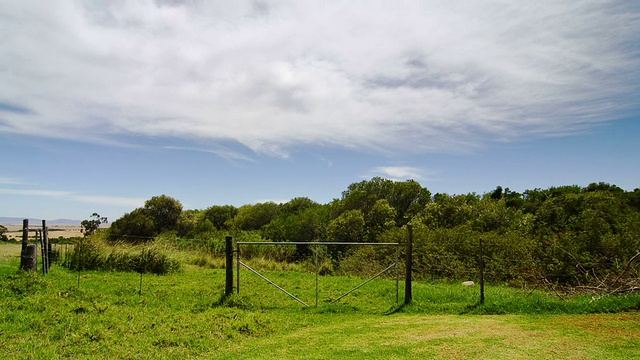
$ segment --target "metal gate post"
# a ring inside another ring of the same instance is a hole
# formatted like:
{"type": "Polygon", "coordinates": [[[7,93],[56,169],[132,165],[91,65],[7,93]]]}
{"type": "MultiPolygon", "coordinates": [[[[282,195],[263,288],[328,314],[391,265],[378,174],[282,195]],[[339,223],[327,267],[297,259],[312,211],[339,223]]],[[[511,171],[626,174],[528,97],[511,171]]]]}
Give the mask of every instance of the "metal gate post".
{"type": "Polygon", "coordinates": [[[396,246],[395,263],[395,268],[396,286],[396,305],[399,301],[399,253],[399,245],[396,246]]]}
{"type": "Polygon", "coordinates": [[[237,292],[239,295],[240,291],[240,255],[241,257],[240,243],[237,242],[236,245],[236,256],[237,262],[236,266],[237,276],[236,282],[237,280],[237,292]]]}
{"type": "Polygon", "coordinates": [[[314,251],[315,255],[315,261],[316,265],[315,274],[315,283],[316,287],[315,291],[316,299],[315,303],[316,309],[318,306],[318,279],[319,273],[318,253],[318,249],[316,246],[314,251]]]}

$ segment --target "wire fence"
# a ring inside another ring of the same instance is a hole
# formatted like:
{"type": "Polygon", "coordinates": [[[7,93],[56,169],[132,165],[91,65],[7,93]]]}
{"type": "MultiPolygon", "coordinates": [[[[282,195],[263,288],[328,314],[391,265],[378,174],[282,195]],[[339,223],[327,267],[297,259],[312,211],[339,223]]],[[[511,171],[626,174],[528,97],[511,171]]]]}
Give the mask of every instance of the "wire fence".
{"type": "MultiPolygon", "coordinates": [[[[506,257],[490,245],[483,256],[472,248],[456,253],[431,253],[423,245],[416,247],[412,260],[413,275],[417,281],[453,281],[481,283],[486,282],[497,284],[521,285],[525,284],[537,287],[541,284],[552,287],[564,284],[583,286],[585,277],[604,283],[618,277],[620,270],[606,279],[600,279],[597,270],[612,265],[607,261],[581,261],[572,256],[567,250],[557,247],[557,252],[567,255],[563,262],[551,257],[534,259],[529,255],[521,257],[506,257]],[[505,277],[505,266],[515,275],[510,278],[505,277]]],[[[385,251],[355,250],[354,244],[328,243],[322,245],[323,251],[308,252],[304,247],[312,243],[291,243],[290,249],[273,251],[259,250],[248,250],[243,253],[246,258],[246,266],[254,266],[250,263],[266,257],[269,261],[285,263],[296,263],[296,266],[280,268],[306,272],[315,267],[320,276],[340,275],[365,278],[384,268],[385,262],[398,255],[393,252],[385,251]],[[331,251],[330,247],[337,248],[342,246],[341,251],[331,251]],[[312,265],[305,270],[304,263],[312,265]],[[324,267],[320,273],[319,264],[324,267]]],[[[84,240],[79,240],[74,243],[52,239],[51,263],[58,265],[71,264],[82,259],[82,252],[77,250],[84,240]]],[[[204,257],[222,258],[222,241],[218,240],[208,246],[198,246],[196,251],[204,257]]],[[[618,269],[624,269],[625,275],[634,276],[640,275],[640,261],[636,262],[618,263],[618,269]]],[[[150,272],[150,268],[144,263],[133,268],[140,274],[138,292],[142,295],[144,275],[150,272]]],[[[89,269],[79,265],[68,267],[78,272],[77,286],[81,287],[81,274],[89,269]]],[[[184,244],[202,241],[199,245],[208,245],[201,239],[179,239],[184,244]]],[[[388,279],[398,275],[385,272],[378,277],[388,279]]],[[[151,240],[156,238],[130,235],[127,238],[151,240]]],[[[406,280],[404,272],[400,272],[399,277],[400,282],[406,280]]],[[[216,267],[224,268],[224,262],[218,261],[216,267]]],[[[400,257],[404,256],[404,250],[401,246],[400,257]]],[[[190,250],[188,246],[182,246],[183,250],[190,250]]]]}

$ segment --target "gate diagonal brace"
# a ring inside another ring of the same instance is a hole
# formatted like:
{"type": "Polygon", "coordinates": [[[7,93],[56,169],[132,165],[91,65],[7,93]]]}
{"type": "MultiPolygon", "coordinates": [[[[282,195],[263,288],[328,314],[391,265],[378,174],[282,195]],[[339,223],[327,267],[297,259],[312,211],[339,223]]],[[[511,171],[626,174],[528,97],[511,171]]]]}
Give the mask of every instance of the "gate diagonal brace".
{"type": "Polygon", "coordinates": [[[394,264],[392,264],[369,279],[358,285],[347,292],[343,294],[334,300],[329,303],[333,304],[337,302],[346,296],[365,285],[371,281],[377,278],[383,274],[387,271],[396,266],[395,262],[394,264]]]}
{"type": "Polygon", "coordinates": [[[239,261],[239,265],[240,264],[272,285],[289,296],[297,301],[307,307],[311,307],[308,304],[303,301],[287,291],[283,288],[276,284],[272,281],[264,276],[241,261],[239,261]]]}

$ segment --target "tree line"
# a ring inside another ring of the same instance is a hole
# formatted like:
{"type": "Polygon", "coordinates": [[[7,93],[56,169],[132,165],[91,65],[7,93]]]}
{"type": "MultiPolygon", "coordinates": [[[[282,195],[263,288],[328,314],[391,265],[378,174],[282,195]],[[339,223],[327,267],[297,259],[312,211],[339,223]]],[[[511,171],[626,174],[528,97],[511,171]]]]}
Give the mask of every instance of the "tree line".
{"type": "MultiPolygon", "coordinates": [[[[426,278],[468,278],[477,272],[478,240],[483,238],[489,279],[517,283],[540,282],[590,287],[606,286],[610,288],[621,287],[638,274],[637,255],[640,250],[640,189],[626,191],[615,185],[599,182],[583,187],[575,185],[528,190],[520,193],[499,186],[494,190],[481,195],[474,193],[455,195],[431,192],[414,180],[396,181],[376,177],[349,185],[340,198],[323,205],[303,196],[284,203],[267,202],[240,206],[216,205],[200,210],[184,210],[180,201],[165,195],[156,196],[146,201],[144,207],[133,210],[112,223],[108,231],[110,239],[137,242],[149,241],[161,234],[169,234],[184,246],[199,246],[215,252],[221,250],[224,235],[231,234],[247,239],[276,241],[396,242],[405,240],[406,224],[412,224],[414,231],[414,266],[418,276],[426,278]]],[[[350,262],[381,263],[391,255],[388,251],[335,246],[328,253],[337,268],[350,262]]],[[[295,261],[310,255],[309,247],[299,246],[286,260],[295,261]]]]}

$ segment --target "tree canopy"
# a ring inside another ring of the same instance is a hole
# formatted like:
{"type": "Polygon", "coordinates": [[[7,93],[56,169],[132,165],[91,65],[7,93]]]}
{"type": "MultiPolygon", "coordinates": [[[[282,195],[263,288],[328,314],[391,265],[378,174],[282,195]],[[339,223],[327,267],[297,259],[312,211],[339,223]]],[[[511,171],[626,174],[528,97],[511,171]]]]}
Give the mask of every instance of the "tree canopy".
{"type": "Polygon", "coordinates": [[[82,230],[85,236],[91,235],[99,228],[101,224],[105,224],[109,222],[106,217],[101,217],[98,213],[94,213],[91,215],[91,219],[81,221],[82,230]]]}
{"type": "MultiPolygon", "coordinates": [[[[476,273],[478,238],[484,238],[486,255],[490,260],[490,276],[494,279],[513,281],[528,281],[532,279],[546,279],[550,282],[577,284],[597,279],[618,279],[622,273],[629,275],[628,265],[640,251],[640,189],[625,191],[617,186],[600,182],[581,187],[575,185],[526,190],[521,193],[502,186],[481,195],[475,193],[451,195],[431,192],[415,181],[395,181],[379,178],[350,184],[340,198],[326,204],[319,204],[306,197],[298,197],[281,204],[270,202],[243,205],[238,208],[231,205],[214,205],[204,210],[183,210],[180,202],[165,195],[157,196],[148,200],[143,208],[136,209],[113,222],[110,229],[111,239],[152,239],[162,232],[174,231],[184,244],[206,244],[206,249],[219,253],[223,246],[224,236],[232,234],[243,239],[288,242],[326,241],[341,242],[404,242],[403,228],[410,223],[415,229],[416,268],[424,276],[458,277],[476,273]]],[[[348,247],[334,247],[328,254],[335,261],[357,255],[348,247]]],[[[297,245],[292,260],[301,259],[310,254],[309,246],[297,245]]],[[[366,256],[388,256],[383,253],[374,252],[366,256]]]]}

